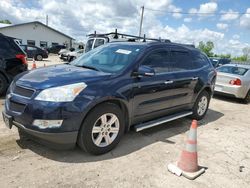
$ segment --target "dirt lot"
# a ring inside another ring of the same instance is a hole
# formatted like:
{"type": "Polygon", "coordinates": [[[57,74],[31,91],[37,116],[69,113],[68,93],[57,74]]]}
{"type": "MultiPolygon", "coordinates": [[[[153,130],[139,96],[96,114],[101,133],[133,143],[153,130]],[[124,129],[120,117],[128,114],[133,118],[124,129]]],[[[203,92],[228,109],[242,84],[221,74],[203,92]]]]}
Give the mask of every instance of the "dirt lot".
{"type": "MultiPolygon", "coordinates": [[[[199,122],[198,139],[199,165],[207,167],[206,173],[193,181],[188,180],[182,177],[177,177],[169,173],[166,168],[168,164],[177,160],[183,145],[183,141],[191,123],[191,119],[185,118],[137,133],[131,131],[124,136],[118,147],[111,152],[101,156],[92,156],[83,152],[77,148],[73,150],[63,151],[52,150],[45,147],[30,140],[19,140],[16,127],[10,130],[5,127],[1,117],[0,120],[0,187],[108,187],[219,187],[249,187],[250,183],[250,105],[239,103],[239,101],[222,97],[217,97],[212,99],[209,111],[205,119],[199,122]]],[[[2,98],[0,102],[2,112],[4,100],[2,98]]],[[[46,61],[48,65],[51,62],[46,61]]],[[[57,59],[56,56],[52,58],[57,59]]]]}

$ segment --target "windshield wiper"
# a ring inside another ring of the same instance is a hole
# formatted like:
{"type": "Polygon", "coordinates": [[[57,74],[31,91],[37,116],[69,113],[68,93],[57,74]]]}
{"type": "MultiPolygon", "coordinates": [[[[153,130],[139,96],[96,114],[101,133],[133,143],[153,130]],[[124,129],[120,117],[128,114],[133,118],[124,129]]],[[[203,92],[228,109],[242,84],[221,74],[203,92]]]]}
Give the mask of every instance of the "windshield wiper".
{"type": "Polygon", "coordinates": [[[87,65],[75,65],[75,66],[84,68],[91,69],[97,71],[101,71],[101,70],[95,67],[94,67],[87,65]]]}

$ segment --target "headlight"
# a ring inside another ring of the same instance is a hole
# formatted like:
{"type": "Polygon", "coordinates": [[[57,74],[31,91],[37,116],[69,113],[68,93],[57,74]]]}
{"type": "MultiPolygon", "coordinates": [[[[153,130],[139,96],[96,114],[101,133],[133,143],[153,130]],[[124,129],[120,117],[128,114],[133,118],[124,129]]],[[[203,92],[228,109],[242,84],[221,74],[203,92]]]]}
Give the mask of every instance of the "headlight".
{"type": "Polygon", "coordinates": [[[84,89],[88,86],[84,83],[75,83],[77,84],[63,85],[65,86],[55,87],[43,90],[35,99],[36,100],[44,101],[57,102],[68,102],[73,101],[78,94],[84,89]]]}

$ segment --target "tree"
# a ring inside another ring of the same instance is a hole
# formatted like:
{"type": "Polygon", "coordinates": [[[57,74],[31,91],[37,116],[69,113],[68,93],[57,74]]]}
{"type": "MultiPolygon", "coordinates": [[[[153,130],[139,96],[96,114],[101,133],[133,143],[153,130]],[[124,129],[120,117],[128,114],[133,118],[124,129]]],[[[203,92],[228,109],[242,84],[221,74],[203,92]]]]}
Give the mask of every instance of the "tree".
{"type": "Polygon", "coordinates": [[[8,20],[0,20],[0,23],[7,24],[13,24],[8,20]]]}
{"type": "Polygon", "coordinates": [[[243,51],[243,56],[247,56],[246,57],[248,60],[250,57],[250,47],[245,47],[244,49],[243,47],[242,53],[243,51]]]}
{"type": "Polygon", "coordinates": [[[205,44],[203,41],[200,41],[198,47],[198,48],[208,56],[211,57],[214,55],[212,51],[214,47],[214,46],[213,42],[209,41],[208,40],[205,44]]]}

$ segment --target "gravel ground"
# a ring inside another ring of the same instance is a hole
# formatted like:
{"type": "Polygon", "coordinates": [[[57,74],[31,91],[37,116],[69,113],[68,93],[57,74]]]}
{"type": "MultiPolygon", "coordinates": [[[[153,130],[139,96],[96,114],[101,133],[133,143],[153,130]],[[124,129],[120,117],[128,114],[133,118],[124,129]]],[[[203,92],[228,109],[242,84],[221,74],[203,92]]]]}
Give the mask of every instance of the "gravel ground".
{"type": "MultiPolygon", "coordinates": [[[[72,150],[62,151],[52,150],[33,141],[29,140],[19,140],[16,127],[10,130],[5,127],[1,116],[0,121],[0,187],[108,187],[198,187],[249,187],[250,183],[250,114],[250,105],[242,104],[238,100],[221,97],[212,98],[210,108],[205,119],[199,122],[198,135],[198,144],[199,164],[207,168],[206,172],[194,181],[187,180],[183,177],[178,177],[173,175],[167,171],[167,165],[177,160],[184,144],[184,139],[191,123],[190,119],[184,118],[137,133],[131,131],[124,136],[120,144],[112,151],[104,155],[98,156],[92,156],[82,151],[78,147],[72,150]]],[[[61,63],[55,55],[47,61],[48,66],[52,62],[61,63]]],[[[4,99],[0,99],[1,111],[3,108],[4,99]]],[[[42,67],[44,62],[39,62],[42,67]]]]}

